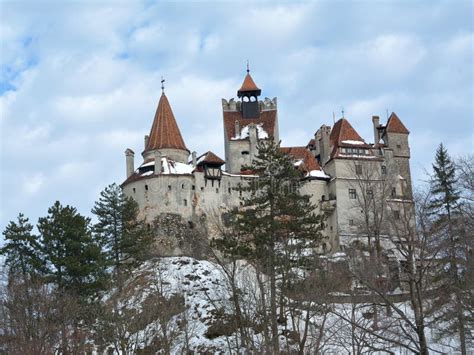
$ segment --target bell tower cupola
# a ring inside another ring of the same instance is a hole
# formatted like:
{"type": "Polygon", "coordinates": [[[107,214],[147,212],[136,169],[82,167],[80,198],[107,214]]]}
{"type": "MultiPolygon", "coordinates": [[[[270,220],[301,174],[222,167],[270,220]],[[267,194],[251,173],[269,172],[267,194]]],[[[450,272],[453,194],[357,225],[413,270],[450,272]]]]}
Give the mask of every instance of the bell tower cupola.
{"type": "Polygon", "coordinates": [[[260,118],[260,110],[259,105],[258,98],[261,94],[261,89],[258,88],[250,74],[249,66],[247,62],[247,73],[240,89],[238,90],[237,95],[242,101],[241,105],[241,109],[243,118],[260,118]]]}

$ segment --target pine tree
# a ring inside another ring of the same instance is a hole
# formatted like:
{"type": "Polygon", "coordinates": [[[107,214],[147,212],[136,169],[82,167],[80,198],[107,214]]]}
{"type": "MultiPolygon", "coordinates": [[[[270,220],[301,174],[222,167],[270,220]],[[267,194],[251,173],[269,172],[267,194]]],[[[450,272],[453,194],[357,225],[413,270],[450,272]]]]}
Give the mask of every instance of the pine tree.
{"type": "Polygon", "coordinates": [[[456,168],[442,142],[437,149],[435,159],[435,163],[432,165],[434,173],[431,180],[431,186],[432,198],[430,202],[430,206],[433,212],[440,216],[450,219],[453,211],[458,205],[460,194],[456,185],[456,168]]]}
{"type": "Polygon", "coordinates": [[[38,228],[40,233],[47,266],[46,280],[55,285],[60,292],[65,292],[78,297],[82,300],[87,300],[97,295],[106,285],[105,261],[100,245],[94,240],[90,228],[90,220],[78,213],[76,209],[70,206],[63,207],[57,200],[54,205],[48,209],[48,216],[39,219],[38,228]]]}
{"type": "Polygon", "coordinates": [[[134,200],[125,196],[119,186],[115,184],[111,184],[102,191],[99,198],[91,212],[96,215],[98,220],[94,227],[94,231],[106,251],[108,265],[114,267],[115,277],[121,281],[122,274],[145,259],[149,251],[152,240],[152,234],[144,220],[140,219],[138,216],[139,211],[138,206],[134,200]]]}
{"type": "Polygon", "coordinates": [[[21,274],[24,281],[31,275],[35,275],[42,274],[45,270],[45,266],[42,258],[41,247],[38,241],[38,237],[32,233],[33,226],[21,212],[17,218],[17,222],[12,221],[8,224],[3,233],[5,240],[5,244],[0,250],[0,254],[5,256],[5,264],[8,268],[9,274],[14,275],[21,274]]]}
{"type": "Polygon", "coordinates": [[[458,333],[460,340],[462,354],[467,354],[466,343],[466,306],[469,301],[465,298],[470,296],[469,288],[470,281],[465,278],[469,255],[469,242],[462,231],[463,219],[459,207],[460,193],[457,187],[456,166],[441,142],[436,152],[435,162],[433,166],[433,175],[430,183],[432,196],[429,207],[434,221],[434,235],[437,235],[437,241],[438,247],[441,252],[439,260],[442,264],[442,269],[439,276],[440,291],[437,295],[435,306],[437,306],[435,315],[440,320],[445,322],[449,325],[441,330],[442,337],[458,333]]]}
{"type": "Polygon", "coordinates": [[[249,180],[248,184],[240,187],[242,206],[233,210],[230,214],[230,223],[235,234],[227,238],[213,240],[212,244],[225,255],[244,258],[251,261],[267,275],[270,281],[270,303],[269,310],[271,334],[271,339],[268,345],[273,353],[279,353],[278,326],[278,316],[284,313],[283,295],[277,293],[277,277],[280,281],[279,288],[283,289],[291,287],[289,273],[295,267],[304,267],[310,254],[314,252],[322,237],[323,217],[314,214],[315,207],[311,203],[308,195],[303,195],[300,191],[303,182],[301,172],[295,168],[291,158],[281,152],[279,145],[272,141],[262,142],[258,143],[258,153],[251,165],[243,168],[254,172],[259,177],[249,180]]]}

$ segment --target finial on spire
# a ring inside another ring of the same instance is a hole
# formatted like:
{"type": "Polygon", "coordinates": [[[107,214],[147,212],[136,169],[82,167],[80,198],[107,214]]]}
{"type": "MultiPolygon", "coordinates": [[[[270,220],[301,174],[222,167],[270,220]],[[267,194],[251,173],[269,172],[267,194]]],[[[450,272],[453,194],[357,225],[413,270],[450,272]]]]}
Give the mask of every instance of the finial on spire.
{"type": "Polygon", "coordinates": [[[161,86],[162,92],[164,95],[164,84],[165,80],[162,75],[161,80],[161,86]]]}
{"type": "Polygon", "coordinates": [[[345,115],[344,107],[341,107],[342,118],[345,118],[344,114],[345,115]]]}
{"type": "Polygon", "coordinates": [[[247,58],[247,70],[246,70],[248,74],[250,72],[249,65],[249,61],[247,58]]]}

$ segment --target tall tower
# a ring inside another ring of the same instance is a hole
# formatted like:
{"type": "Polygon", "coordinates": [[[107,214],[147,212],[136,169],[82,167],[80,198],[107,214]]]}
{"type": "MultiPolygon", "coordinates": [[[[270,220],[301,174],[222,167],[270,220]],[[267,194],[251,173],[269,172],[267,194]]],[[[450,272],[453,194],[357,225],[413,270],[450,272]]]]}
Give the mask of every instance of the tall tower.
{"type": "Polygon", "coordinates": [[[239,101],[222,99],[224,126],[226,169],[229,173],[237,174],[241,173],[243,166],[250,165],[257,152],[257,144],[259,140],[272,138],[278,141],[277,99],[271,100],[267,98],[262,101],[257,100],[261,94],[261,90],[255,83],[247,67],[247,73],[241,86],[237,93],[239,101]]]}
{"type": "Polygon", "coordinates": [[[407,183],[406,190],[407,197],[412,197],[412,190],[410,166],[409,162],[410,158],[410,149],[408,139],[410,133],[397,115],[393,111],[388,119],[388,120],[386,125],[382,131],[381,137],[385,143],[393,152],[393,158],[398,168],[400,175],[404,178],[407,183]]]}

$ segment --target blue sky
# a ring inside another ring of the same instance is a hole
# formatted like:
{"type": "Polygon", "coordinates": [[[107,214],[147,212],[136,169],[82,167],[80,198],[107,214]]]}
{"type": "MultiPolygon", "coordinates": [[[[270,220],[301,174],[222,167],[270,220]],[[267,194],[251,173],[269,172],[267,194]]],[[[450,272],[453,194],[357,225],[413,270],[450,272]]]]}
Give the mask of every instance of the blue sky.
{"type": "Polygon", "coordinates": [[[437,145],[442,141],[452,155],[473,153],[473,3],[469,1],[327,1],[308,2],[234,2],[74,1],[42,1],[0,2],[0,75],[1,191],[0,224],[1,229],[22,210],[35,223],[57,199],[87,215],[101,190],[109,183],[123,181],[125,172],[124,150],[129,147],[139,154],[143,148],[143,136],[149,131],[160,93],[160,77],[165,76],[167,93],[188,148],[200,152],[211,150],[223,156],[223,138],[221,98],[235,97],[244,75],[246,59],[250,60],[252,74],[264,97],[278,97],[280,134],[284,145],[305,145],[322,123],[331,124],[334,111],[338,117],[343,106],[346,117],[367,141],[373,141],[371,115],[380,115],[384,122],[387,111],[395,111],[411,131],[412,170],[415,185],[426,178],[437,145]]]}

